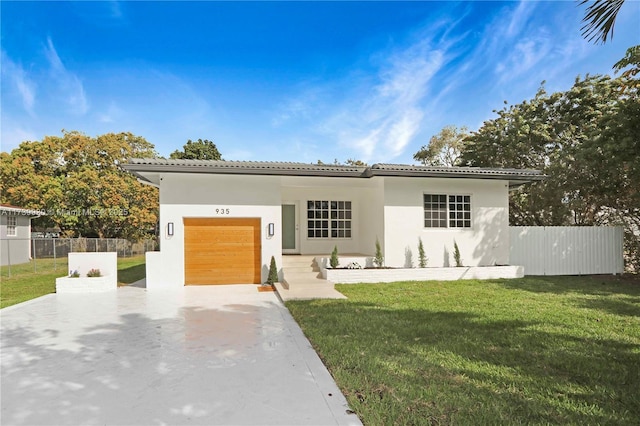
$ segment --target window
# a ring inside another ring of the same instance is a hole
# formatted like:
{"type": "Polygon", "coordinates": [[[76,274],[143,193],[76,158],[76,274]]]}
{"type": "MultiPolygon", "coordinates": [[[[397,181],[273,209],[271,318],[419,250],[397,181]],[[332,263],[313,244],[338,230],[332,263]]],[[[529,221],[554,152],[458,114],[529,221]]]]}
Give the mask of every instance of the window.
{"type": "Polygon", "coordinates": [[[7,236],[17,236],[17,217],[13,216],[8,216],[7,219],[7,226],[6,233],[7,231],[7,236]]]}
{"type": "Polygon", "coordinates": [[[424,227],[429,228],[471,228],[471,196],[467,195],[424,194],[424,227]]]}
{"type": "Polygon", "coordinates": [[[325,201],[311,200],[307,202],[307,233],[308,238],[351,238],[352,222],[352,203],[349,201],[325,201]]]}

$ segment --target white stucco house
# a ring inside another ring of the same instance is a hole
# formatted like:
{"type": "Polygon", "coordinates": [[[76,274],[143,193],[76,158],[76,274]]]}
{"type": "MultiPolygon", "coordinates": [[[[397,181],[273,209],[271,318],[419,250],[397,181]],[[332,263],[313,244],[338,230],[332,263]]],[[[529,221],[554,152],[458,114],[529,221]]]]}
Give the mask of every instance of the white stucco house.
{"type": "Polygon", "coordinates": [[[18,264],[30,262],[31,254],[31,219],[42,215],[42,212],[26,209],[4,204],[0,204],[0,257],[1,265],[18,264]]]}
{"type": "Polygon", "coordinates": [[[336,245],[341,254],[374,255],[376,239],[380,242],[387,266],[404,267],[409,258],[417,259],[419,237],[423,243],[430,266],[449,266],[455,240],[466,266],[509,265],[508,193],[510,189],[545,177],[537,170],[450,168],[384,164],[361,167],[290,163],[155,159],[133,159],[122,167],[144,182],[159,187],[160,251],[147,253],[147,288],[222,283],[263,283],[266,279],[271,256],[282,266],[282,254],[329,254],[336,245]]]}

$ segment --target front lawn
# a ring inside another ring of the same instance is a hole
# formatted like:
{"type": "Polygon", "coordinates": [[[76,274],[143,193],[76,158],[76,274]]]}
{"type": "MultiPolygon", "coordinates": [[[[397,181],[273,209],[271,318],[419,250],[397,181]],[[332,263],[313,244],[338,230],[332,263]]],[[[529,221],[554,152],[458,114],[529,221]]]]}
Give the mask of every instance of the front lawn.
{"type": "MultiPolygon", "coordinates": [[[[7,266],[0,270],[1,281],[0,286],[0,308],[2,308],[26,301],[47,294],[55,292],[55,278],[67,275],[67,258],[60,259],[37,259],[34,269],[33,260],[29,263],[11,266],[11,277],[7,266]]],[[[126,258],[118,258],[118,284],[130,284],[145,277],[145,255],[126,258]]]]}
{"type": "Polygon", "coordinates": [[[474,424],[637,424],[640,417],[640,282],[609,277],[528,277],[514,280],[470,281],[343,285],[336,286],[349,300],[289,301],[287,306],[329,369],[354,410],[366,425],[474,424]]]}

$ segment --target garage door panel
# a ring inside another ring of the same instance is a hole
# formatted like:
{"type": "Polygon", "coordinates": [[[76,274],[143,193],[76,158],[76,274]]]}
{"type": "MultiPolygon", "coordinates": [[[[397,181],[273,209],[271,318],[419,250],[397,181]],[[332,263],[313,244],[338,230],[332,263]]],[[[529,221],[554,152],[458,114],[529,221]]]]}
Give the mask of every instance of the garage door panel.
{"type": "Polygon", "coordinates": [[[222,284],[245,283],[260,283],[261,273],[261,252],[260,219],[254,218],[248,219],[230,218],[226,219],[210,218],[185,218],[185,284],[222,284]]]}

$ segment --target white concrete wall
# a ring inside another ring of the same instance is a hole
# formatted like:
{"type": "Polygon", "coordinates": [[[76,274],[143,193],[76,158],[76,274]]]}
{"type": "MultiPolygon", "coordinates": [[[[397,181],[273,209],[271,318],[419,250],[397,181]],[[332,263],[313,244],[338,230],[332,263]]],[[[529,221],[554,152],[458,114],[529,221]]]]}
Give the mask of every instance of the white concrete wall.
{"type": "Polygon", "coordinates": [[[460,250],[463,265],[468,266],[501,265],[509,264],[508,191],[508,182],[495,180],[415,178],[393,177],[386,177],[384,184],[384,253],[386,265],[396,267],[407,266],[408,253],[410,251],[414,266],[418,266],[418,237],[422,239],[428,261],[429,267],[454,266],[453,249],[455,239],[460,250]],[[470,229],[424,228],[424,218],[423,197],[425,193],[430,194],[471,195],[472,225],[470,229]]]}
{"type": "Polygon", "coordinates": [[[274,256],[279,269],[282,265],[281,252],[281,207],[280,178],[267,176],[209,175],[181,174],[166,174],[161,177],[160,194],[160,226],[161,232],[160,241],[161,255],[152,255],[152,262],[147,265],[147,288],[174,288],[184,286],[184,228],[183,219],[191,217],[216,218],[261,218],[262,282],[266,281],[270,259],[274,256]],[[268,237],[267,227],[269,223],[275,223],[275,237],[268,237]],[[171,221],[174,225],[174,236],[167,235],[167,225],[171,221]]]}

